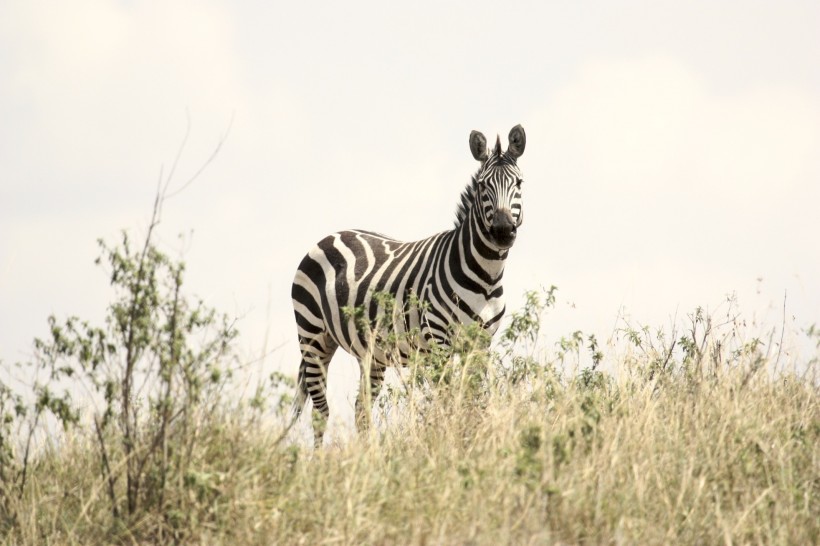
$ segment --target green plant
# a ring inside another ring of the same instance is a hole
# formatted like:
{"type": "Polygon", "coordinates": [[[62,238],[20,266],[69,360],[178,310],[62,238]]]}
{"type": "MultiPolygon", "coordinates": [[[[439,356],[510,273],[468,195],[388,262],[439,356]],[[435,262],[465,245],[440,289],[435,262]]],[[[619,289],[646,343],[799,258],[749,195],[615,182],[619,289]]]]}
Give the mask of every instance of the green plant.
{"type": "MultiPolygon", "coordinates": [[[[200,301],[190,302],[183,293],[184,264],[172,260],[154,245],[152,239],[163,197],[158,194],[151,223],[141,247],[134,248],[127,233],[123,232],[119,244],[112,247],[100,240],[101,254],[96,263],[107,265],[115,297],[109,307],[104,326],[98,328],[71,316],[62,325],[53,317],[49,318],[50,338],[35,340],[35,365],[50,371],[50,378],[95,393],[99,406],[92,413],[103,473],[107,481],[111,513],[116,519],[123,514],[133,516],[146,505],[163,508],[169,475],[187,472],[190,443],[196,441],[194,430],[199,411],[212,411],[222,388],[230,376],[229,360],[232,342],[237,334],[232,322],[200,301]],[[122,497],[120,484],[123,480],[125,485],[122,497]]],[[[76,423],[79,414],[71,407],[68,389],[65,399],[53,397],[47,387],[40,388],[38,406],[47,407],[62,424],[76,423]]]]}

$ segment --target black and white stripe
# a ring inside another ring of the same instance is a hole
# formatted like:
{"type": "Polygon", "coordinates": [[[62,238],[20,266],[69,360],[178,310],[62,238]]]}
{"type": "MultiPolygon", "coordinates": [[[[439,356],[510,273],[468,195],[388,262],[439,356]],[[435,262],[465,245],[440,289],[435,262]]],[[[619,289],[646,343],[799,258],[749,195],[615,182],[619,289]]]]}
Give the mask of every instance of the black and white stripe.
{"type": "MultiPolygon", "coordinates": [[[[427,351],[435,344],[447,347],[453,324],[479,322],[491,334],[495,332],[504,313],[502,278],[506,259],[523,219],[521,196],[522,176],[516,162],[525,148],[525,134],[520,125],[510,130],[508,150],[503,152],[498,138],[494,150],[488,151],[484,136],[474,130],[470,136],[470,150],[481,165],[461,195],[454,229],[414,242],[403,242],[375,233],[359,230],[343,231],[327,236],[311,249],[298,266],[292,288],[292,295],[302,360],[299,368],[295,418],[299,414],[309,394],[322,424],[329,415],[326,393],[327,370],[334,352],[340,347],[356,357],[369,375],[369,397],[376,398],[388,365],[407,365],[413,351],[427,351]],[[374,339],[369,329],[360,327],[362,322],[375,324],[382,310],[374,294],[385,293],[395,298],[395,308],[401,310],[387,327],[399,342],[389,345],[374,339]],[[349,313],[353,309],[361,309],[364,316],[349,313]],[[420,305],[409,305],[416,298],[420,305]]],[[[322,444],[323,426],[314,428],[316,445],[322,444]]],[[[363,388],[357,403],[357,420],[363,410],[363,388]]]]}

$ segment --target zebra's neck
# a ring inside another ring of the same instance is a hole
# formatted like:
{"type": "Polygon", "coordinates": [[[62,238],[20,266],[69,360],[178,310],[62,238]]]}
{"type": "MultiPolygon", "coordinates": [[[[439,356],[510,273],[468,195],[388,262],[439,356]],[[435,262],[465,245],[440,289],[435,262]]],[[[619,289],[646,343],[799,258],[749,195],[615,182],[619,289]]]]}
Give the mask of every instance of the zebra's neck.
{"type": "Polygon", "coordinates": [[[476,211],[476,207],[471,207],[467,212],[466,218],[455,230],[454,245],[459,248],[452,248],[451,252],[458,252],[462,269],[466,269],[465,273],[476,277],[485,285],[489,292],[500,288],[506,259],[508,254],[508,249],[500,249],[492,243],[476,211]]]}

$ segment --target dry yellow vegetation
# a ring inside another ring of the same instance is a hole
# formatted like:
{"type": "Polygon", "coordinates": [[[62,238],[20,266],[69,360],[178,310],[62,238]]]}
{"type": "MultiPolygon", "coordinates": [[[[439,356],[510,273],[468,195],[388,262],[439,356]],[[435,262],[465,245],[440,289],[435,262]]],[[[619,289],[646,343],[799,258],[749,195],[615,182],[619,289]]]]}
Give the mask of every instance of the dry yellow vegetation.
{"type": "MultiPolygon", "coordinates": [[[[507,544],[816,544],[820,539],[820,410],[816,375],[774,372],[756,342],[732,351],[706,337],[687,347],[683,336],[684,351],[628,350],[608,373],[587,369],[572,377],[559,372],[554,365],[518,358],[515,367],[478,349],[441,364],[436,373],[419,376],[381,402],[390,414],[387,423],[360,437],[315,451],[304,445],[278,441],[281,428],[265,424],[251,408],[198,414],[187,445],[191,450],[184,466],[169,471],[162,504],[122,517],[113,518],[98,448],[91,434],[74,431],[65,442],[40,456],[33,465],[22,496],[8,501],[3,533],[7,544],[507,544]]],[[[112,464],[124,464],[121,454],[111,453],[112,464]]]]}

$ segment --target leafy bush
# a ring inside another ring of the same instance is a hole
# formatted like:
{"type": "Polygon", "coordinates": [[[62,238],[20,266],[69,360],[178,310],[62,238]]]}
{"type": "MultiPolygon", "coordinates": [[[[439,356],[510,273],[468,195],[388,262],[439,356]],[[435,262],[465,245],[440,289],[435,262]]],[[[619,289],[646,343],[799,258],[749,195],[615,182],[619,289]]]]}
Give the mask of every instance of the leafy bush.
{"type": "Polygon", "coordinates": [[[152,243],[152,234],[158,222],[162,196],[158,196],[145,241],[136,249],[126,232],[114,247],[99,240],[101,254],[96,263],[107,267],[115,298],[108,308],[104,326],[94,326],[73,316],[62,322],[49,316],[49,338],[34,341],[34,359],[27,366],[47,371],[48,381],[34,385],[34,399],[24,457],[16,458],[8,427],[17,418],[24,418],[27,412],[23,399],[4,386],[0,391],[5,427],[0,441],[5,502],[3,508],[7,522],[19,521],[21,507],[9,501],[12,483],[17,486],[18,497],[25,493],[30,464],[28,452],[42,418],[49,416],[66,431],[89,420],[93,424],[100,478],[104,480],[108,508],[114,521],[124,525],[148,511],[169,514],[168,527],[175,528],[174,501],[168,491],[178,482],[191,485],[193,452],[202,440],[200,429],[204,421],[223,410],[221,392],[231,375],[231,347],[237,333],[231,321],[199,301],[191,302],[183,293],[184,263],[172,260],[152,243]],[[83,405],[73,401],[81,393],[83,405]]]}

